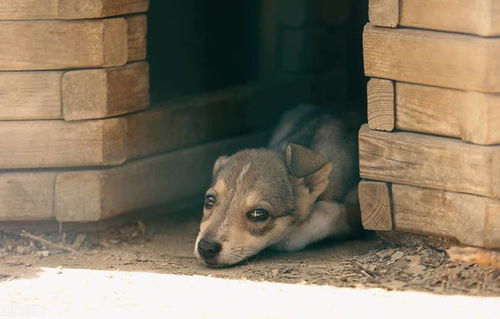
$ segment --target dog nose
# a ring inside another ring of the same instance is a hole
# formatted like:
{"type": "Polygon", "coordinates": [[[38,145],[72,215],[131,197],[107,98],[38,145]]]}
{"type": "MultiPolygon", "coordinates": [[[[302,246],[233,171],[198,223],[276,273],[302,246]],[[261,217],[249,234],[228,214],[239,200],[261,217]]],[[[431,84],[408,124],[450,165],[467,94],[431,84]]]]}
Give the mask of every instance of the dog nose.
{"type": "Polygon", "coordinates": [[[221,250],[221,244],[215,241],[207,240],[205,239],[201,239],[198,244],[198,251],[203,258],[212,258],[216,256],[221,250]]]}

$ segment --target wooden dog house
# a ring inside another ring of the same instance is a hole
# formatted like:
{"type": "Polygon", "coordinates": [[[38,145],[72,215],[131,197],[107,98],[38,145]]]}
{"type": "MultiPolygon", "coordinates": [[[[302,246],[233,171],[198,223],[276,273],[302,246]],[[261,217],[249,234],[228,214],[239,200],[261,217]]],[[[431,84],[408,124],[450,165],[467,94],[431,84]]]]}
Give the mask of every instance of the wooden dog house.
{"type": "Polygon", "coordinates": [[[360,133],[360,175],[367,180],[360,182],[359,189],[364,228],[373,230],[409,232],[451,237],[465,244],[500,249],[500,146],[500,75],[500,3],[495,0],[398,0],[370,0],[370,22],[364,29],[364,58],[365,72],[371,79],[368,84],[368,124],[362,127],[360,133]]]}
{"type": "MultiPolygon", "coordinates": [[[[361,39],[357,30],[366,20],[366,0],[157,1],[151,9],[165,20],[179,22],[169,29],[153,25],[152,31],[167,44],[161,50],[155,41],[150,50],[166,57],[148,56],[154,62],[150,68],[147,59],[148,0],[2,0],[0,4],[0,221],[93,222],[160,204],[189,200],[200,194],[209,180],[210,167],[218,155],[253,145],[261,145],[280,112],[303,101],[333,107],[340,112],[363,100],[364,83],[355,74],[361,74],[361,39]],[[219,38],[208,38],[206,46],[212,47],[218,63],[207,63],[197,50],[203,43],[197,37],[207,26],[194,14],[203,10],[221,15],[221,7],[231,12],[233,22],[238,19],[256,21],[224,39],[229,28],[215,23],[208,27],[211,35],[223,34],[219,38]],[[252,76],[242,76],[241,81],[221,80],[223,73],[244,73],[234,55],[246,56],[252,76]],[[193,15],[191,19],[199,22],[198,33],[175,13],[178,9],[193,15]],[[183,93],[173,94],[187,73],[191,87],[183,93]],[[151,88],[151,81],[174,74],[160,89],[151,88]],[[210,69],[218,75],[207,80],[203,72],[187,72],[192,68],[210,69]],[[156,66],[156,58],[172,61],[165,70],[156,66]],[[159,103],[153,99],[168,90],[168,97],[159,103]],[[176,52],[192,39],[197,45],[176,52]],[[253,82],[227,90],[217,90],[232,85],[253,82]],[[251,35],[244,28],[253,28],[259,31],[251,35]]],[[[364,228],[378,231],[399,231],[453,237],[466,245],[500,248],[500,5],[494,0],[370,0],[368,25],[364,28],[364,71],[372,79],[368,82],[368,124],[360,129],[360,172],[364,180],[359,185],[364,228]]]]}
{"type": "MultiPolygon", "coordinates": [[[[319,96],[324,99],[344,100],[347,93],[345,84],[332,91],[333,82],[344,83],[347,52],[344,28],[349,7],[347,0],[333,6],[327,1],[264,1],[258,6],[262,9],[261,27],[269,31],[257,41],[261,44],[259,79],[267,78],[265,88],[252,84],[221,91],[209,88],[205,94],[183,96],[151,105],[150,90],[150,67],[147,60],[147,14],[150,4],[147,0],[1,0],[0,8],[0,222],[32,221],[93,222],[160,204],[189,200],[202,193],[210,178],[212,163],[219,154],[233,152],[240,148],[264,143],[265,132],[284,108],[308,101],[304,96],[319,96]],[[283,14],[280,10],[293,2],[292,9],[283,14]]],[[[176,20],[175,9],[194,14],[205,9],[200,2],[186,1],[176,5],[161,1],[155,4],[157,10],[165,10],[163,20],[176,20]]],[[[164,25],[159,40],[167,43],[166,55],[188,41],[165,31],[164,25]]],[[[196,54],[193,49],[172,57],[182,63],[183,55],[196,54]]],[[[193,59],[183,65],[187,70],[197,63],[193,59]]],[[[183,35],[193,27],[189,26],[176,32],[183,35]]],[[[255,1],[245,1],[253,8],[255,1]]],[[[224,4],[231,10],[231,1],[224,4]]]]}

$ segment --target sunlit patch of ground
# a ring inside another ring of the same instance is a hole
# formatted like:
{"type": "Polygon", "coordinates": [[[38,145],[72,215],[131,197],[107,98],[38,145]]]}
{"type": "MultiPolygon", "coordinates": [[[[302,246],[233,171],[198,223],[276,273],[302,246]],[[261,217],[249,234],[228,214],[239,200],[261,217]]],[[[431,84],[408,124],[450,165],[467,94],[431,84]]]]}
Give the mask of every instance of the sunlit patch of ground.
{"type": "Polygon", "coordinates": [[[139,272],[108,271],[73,269],[42,268],[35,277],[24,279],[0,282],[0,317],[5,316],[60,318],[93,318],[98,317],[119,318],[135,316],[139,318],[157,317],[170,318],[366,318],[384,314],[384,318],[400,317],[409,318],[497,318],[500,302],[500,298],[491,297],[449,296],[415,292],[391,292],[380,289],[339,288],[324,286],[231,280],[199,276],[189,276],[139,272]]]}

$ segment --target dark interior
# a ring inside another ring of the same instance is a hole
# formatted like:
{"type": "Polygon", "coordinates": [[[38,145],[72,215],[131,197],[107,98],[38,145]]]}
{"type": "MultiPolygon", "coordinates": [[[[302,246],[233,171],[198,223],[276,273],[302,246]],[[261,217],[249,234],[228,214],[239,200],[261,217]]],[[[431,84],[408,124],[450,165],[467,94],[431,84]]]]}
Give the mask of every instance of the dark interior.
{"type": "Polygon", "coordinates": [[[161,104],[173,98],[189,96],[242,85],[256,85],[258,93],[246,111],[248,130],[267,129],[275,123],[277,116],[285,110],[300,103],[310,103],[324,107],[337,114],[356,113],[360,120],[365,120],[366,81],[363,76],[361,38],[363,26],[367,20],[367,0],[341,1],[337,3],[332,0],[215,0],[209,1],[193,0],[180,1],[152,1],[148,19],[148,60],[151,66],[151,93],[153,104],[161,104]]]}

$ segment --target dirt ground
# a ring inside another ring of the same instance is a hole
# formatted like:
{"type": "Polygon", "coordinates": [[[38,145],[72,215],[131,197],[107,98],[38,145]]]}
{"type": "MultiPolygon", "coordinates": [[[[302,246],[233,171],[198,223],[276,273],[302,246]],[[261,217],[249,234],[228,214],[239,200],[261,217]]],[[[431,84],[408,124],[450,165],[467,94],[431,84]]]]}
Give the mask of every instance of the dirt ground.
{"type": "Polygon", "coordinates": [[[18,232],[0,232],[0,282],[36,277],[39,267],[60,267],[57,269],[85,269],[135,271],[171,274],[196,275],[233,279],[289,283],[301,283],[342,287],[371,288],[376,287],[388,290],[410,290],[452,295],[487,296],[500,296],[500,271],[487,267],[451,261],[445,251],[427,243],[422,243],[408,247],[395,247],[385,243],[372,234],[368,234],[362,239],[338,241],[330,240],[315,245],[303,251],[292,253],[265,251],[258,256],[237,266],[220,269],[210,269],[200,264],[193,255],[193,247],[198,225],[198,214],[183,214],[143,221],[134,221],[126,225],[98,233],[94,232],[31,233],[22,235],[18,232]],[[43,238],[59,246],[42,243],[43,238]],[[27,238],[32,234],[35,238],[27,238]]]}

